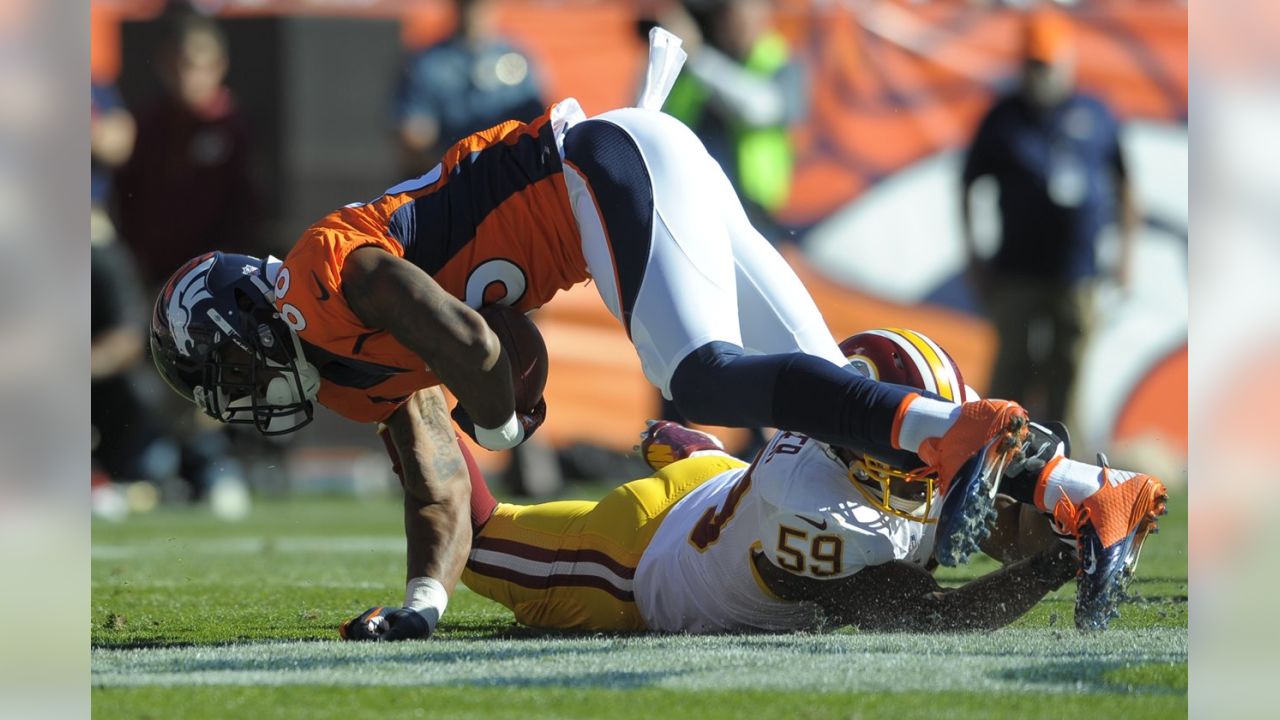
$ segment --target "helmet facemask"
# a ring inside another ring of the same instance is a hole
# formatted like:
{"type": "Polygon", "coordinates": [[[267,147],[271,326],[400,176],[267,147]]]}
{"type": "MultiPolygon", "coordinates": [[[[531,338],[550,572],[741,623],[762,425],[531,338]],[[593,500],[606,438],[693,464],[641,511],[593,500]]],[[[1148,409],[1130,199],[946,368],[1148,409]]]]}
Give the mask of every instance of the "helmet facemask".
{"type": "Polygon", "coordinates": [[[312,420],[314,409],[312,401],[318,392],[320,377],[315,367],[306,361],[301,344],[295,333],[273,312],[244,299],[241,305],[242,328],[238,331],[216,313],[209,315],[222,330],[221,342],[209,355],[203,371],[203,382],[194,388],[195,403],[207,414],[223,423],[252,424],[263,435],[280,435],[297,430],[312,420]]]}
{"type": "MultiPolygon", "coordinates": [[[[976,399],[976,394],[965,383],[960,369],[953,358],[937,343],[920,332],[903,328],[883,328],[863,331],[847,338],[838,345],[854,371],[870,379],[925,391],[942,399],[957,403],[976,399]]],[[[937,522],[934,512],[937,487],[937,473],[926,468],[903,470],[922,462],[915,454],[904,451],[884,451],[891,461],[868,455],[860,449],[838,448],[837,456],[846,467],[849,480],[859,491],[869,505],[886,514],[918,522],[931,524],[937,522]]]]}
{"type": "Polygon", "coordinates": [[[936,494],[936,475],[924,469],[906,472],[869,455],[850,452],[845,458],[850,481],[861,493],[868,505],[884,513],[921,523],[930,524],[938,522],[932,511],[936,494]]]}

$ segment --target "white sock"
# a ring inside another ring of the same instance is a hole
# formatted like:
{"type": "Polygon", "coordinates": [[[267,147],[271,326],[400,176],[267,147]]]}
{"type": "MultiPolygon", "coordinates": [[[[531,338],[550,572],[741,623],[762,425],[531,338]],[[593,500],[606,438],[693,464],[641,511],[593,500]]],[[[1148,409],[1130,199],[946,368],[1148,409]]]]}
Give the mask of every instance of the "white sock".
{"type": "Polygon", "coordinates": [[[897,440],[899,447],[915,453],[926,438],[942,437],[956,421],[961,411],[961,406],[955,403],[919,396],[908,405],[899,431],[897,440]]]}
{"type": "MultiPolygon", "coordinates": [[[[1079,507],[1081,503],[1101,489],[1104,481],[1102,468],[1095,465],[1064,458],[1051,468],[1048,478],[1044,480],[1045,485],[1043,496],[1044,511],[1051,512],[1061,497],[1065,496],[1074,505],[1079,507]]],[[[1136,474],[1111,468],[1108,472],[1108,479],[1112,485],[1121,484],[1136,474]]]]}

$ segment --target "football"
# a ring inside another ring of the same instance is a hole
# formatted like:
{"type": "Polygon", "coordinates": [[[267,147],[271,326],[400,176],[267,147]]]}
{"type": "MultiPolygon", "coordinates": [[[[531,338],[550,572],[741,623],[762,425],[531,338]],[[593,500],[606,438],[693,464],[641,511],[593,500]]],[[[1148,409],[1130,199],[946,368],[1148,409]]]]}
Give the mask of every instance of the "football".
{"type": "Polygon", "coordinates": [[[525,314],[507,305],[495,304],[482,307],[479,312],[497,336],[509,359],[513,377],[513,386],[517,412],[530,411],[542,396],[547,382],[548,366],[548,353],[543,337],[533,322],[525,314]]]}

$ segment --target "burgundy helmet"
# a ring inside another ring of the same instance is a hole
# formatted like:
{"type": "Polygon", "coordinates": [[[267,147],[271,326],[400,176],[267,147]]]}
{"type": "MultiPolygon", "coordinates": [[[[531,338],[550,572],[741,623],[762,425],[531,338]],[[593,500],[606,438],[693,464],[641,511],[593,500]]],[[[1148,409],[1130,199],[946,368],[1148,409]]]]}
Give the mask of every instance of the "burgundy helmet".
{"type": "Polygon", "coordinates": [[[922,333],[902,328],[885,328],[865,331],[851,336],[840,343],[839,347],[856,371],[874,380],[918,388],[936,394],[944,399],[959,403],[978,399],[975,392],[966,386],[960,369],[951,356],[936,343],[922,333]]]}
{"type": "MultiPolygon", "coordinates": [[[[965,384],[961,372],[952,358],[936,343],[921,333],[901,328],[885,328],[859,332],[840,343],[840,349],[857,372],[871,379],[920,389],[957,403],[979,399],[965,384]]],[[[918,522],[935,523],[934,511],[937,486],[937,474],[922,468],[923,462],[913,454],[903,451],[873,454],[856,448],[846,448],[836,456],[846,464],[850,480],[863,496],[868,505],[888,514],[918,522]]]]}

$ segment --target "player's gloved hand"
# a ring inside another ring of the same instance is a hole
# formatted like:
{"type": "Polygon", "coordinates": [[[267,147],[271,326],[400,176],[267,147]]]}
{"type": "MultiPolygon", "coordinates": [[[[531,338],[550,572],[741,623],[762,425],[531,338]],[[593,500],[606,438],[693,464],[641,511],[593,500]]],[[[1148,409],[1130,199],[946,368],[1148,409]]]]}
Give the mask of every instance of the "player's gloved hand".
{"type": "Polygon", "coordinates": [[[375,606],[356,617],[343,622],[338,629],[341,639],[358,641],[371,640],[377,640],[381,634],[386,631],[386,619],[387,607],[375,606]]]}
{"type": "Polygon", "coordinates": [[[641,442],[633,448],[655,472],[675,462],[709,452],[724,453],[724,446],[720,439],[709,433],[689,428],[673,421],[648,419],[646,432],[641,433],[641,442]]]}
{"type": "MultiPolygon", "coordinates": [[[[519,424],[522,434],[517,445],[527,440],[545,421],[547,408],[545,398],[540,398],[532,410],[526,411],[516,410],[516,419],[519,424]]],[[[465,409],[460,403],[451,411],[451,416],[457,425],[470,437],[483,447],[488,447],[485,442],[477,438],[476,427],[465,409]]]]}
{"type": "Polygon", "coordinates": [[[418,612],[405,608],[388,608],[379,606],[370,608],[360,615],[345,622],[339,628],[339,636],[346,640],[368,640],[389,641],[411,639],[426,639],[430,637],[431,629],[426,619],[418,612]]]}

